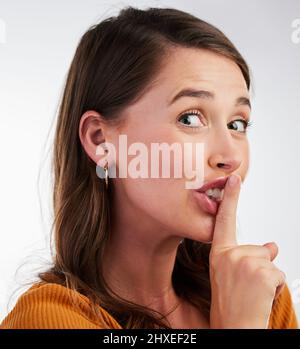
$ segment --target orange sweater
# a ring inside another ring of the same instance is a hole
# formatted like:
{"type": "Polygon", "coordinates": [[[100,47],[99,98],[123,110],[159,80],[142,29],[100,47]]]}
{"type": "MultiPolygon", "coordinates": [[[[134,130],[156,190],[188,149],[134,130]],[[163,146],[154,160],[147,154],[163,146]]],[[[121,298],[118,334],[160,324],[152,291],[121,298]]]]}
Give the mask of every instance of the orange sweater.
{"type": "MultiPolygon", "coordinates": [[[[108,328],[115,329],[122,328],[114,318],[105,310],[99,306],[103,318],[96,318],[91,311],[88,298],[79,293],[60,285],[41,282],[33,285],[25,292],[20,296],[16,304],[0,325],[0,329],[101,329],[108,328]],[[75,296],[77,302],[73,302],[75,296]]],[[[286,286],[274,304],[272,310],[269,323],[269,329],[298,329],[298,325],[297,320],[292,303],[290,293],[287,286],[286,286]]]]}

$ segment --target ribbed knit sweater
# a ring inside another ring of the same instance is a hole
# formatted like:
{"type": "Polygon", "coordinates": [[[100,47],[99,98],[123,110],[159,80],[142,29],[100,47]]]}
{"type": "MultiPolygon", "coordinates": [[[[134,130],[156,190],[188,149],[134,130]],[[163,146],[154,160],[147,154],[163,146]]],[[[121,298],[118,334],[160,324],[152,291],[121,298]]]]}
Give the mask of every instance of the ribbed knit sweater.
{"type": "MultiPolygon", "coordinates": [[[[107,328],[114,329],[122,329],[120,325],[106,310],[99,306],[100,316],[95,316],[90,307],[89,299],[85,296],[61,285],[42,282],[34,284],[25,292],[19,297],[14,307],[5,318],[0,325],[0,329],[103,329],[107,328]]],[[[268,329],[298,329],[298,324],[288,287],[286,285],[282,292],[273,304],[272,310],[269,321],[268,329]]]]}

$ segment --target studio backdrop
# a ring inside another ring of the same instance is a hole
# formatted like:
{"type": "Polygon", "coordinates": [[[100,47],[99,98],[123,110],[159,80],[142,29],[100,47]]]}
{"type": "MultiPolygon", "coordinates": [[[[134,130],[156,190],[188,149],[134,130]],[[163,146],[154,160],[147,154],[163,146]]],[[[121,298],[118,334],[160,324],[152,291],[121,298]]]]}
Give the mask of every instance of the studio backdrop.
{"type": "Polygon", "coordinates": [[[250,167],[240,195],[238,211],[238,243],[261,244],[274,240],[280,249],[275,264],[285,272],[297,314],[300,319],[300,228],[299,224],[300,212],[300,163],[300,0],[234,0],[106,1],[96,0],[74,1],[0,0],[0,157],[1,161],[0,188],[0,322],[14,305],[17,298],[35,277],[38,272],[51,262],[50,230],[53,217],[51,203],[51,147],[58,106],[68,68],[79,40],[89,26],[109,16],[116,15],[126,4],[142,8],[152,7],[173,7],[190,13],[217,26],[229,37],[245,58],[250,67],[252,80],[251,96],[253,124],[249,132],[250,154],[250,167]]]}

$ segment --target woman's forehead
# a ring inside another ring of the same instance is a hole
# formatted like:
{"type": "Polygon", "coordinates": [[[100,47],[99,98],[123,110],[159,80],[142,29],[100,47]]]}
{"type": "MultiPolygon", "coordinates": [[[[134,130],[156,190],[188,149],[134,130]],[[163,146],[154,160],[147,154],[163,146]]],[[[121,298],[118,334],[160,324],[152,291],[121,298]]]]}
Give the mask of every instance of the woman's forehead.
{"type": "Polygon", "coordinates": [[[247,86],[243,75],[238,65],[233,61],[226,57],[208,50],[184,48],[182,49],[177,49],[173,53],[173,58],[169,55],[168,61],[163,67],[154,82],[153,87],[148,91],[150,97],[152,93],[166,98],[169,100],[178,92],[182,89],[189,88],[202,88],[216,93],[218,89],[225,89],[237,90],[237,94],[243,91],[247,94],[247,86]]]}
{"type": "Polygon", "coordinates": [[[229,82],[233,80],[239,80],[243,81],[244,79],[243,75],[238,65],[232,60],[224,56],[211,51],[199,49],[183,49],[185,50],[180,50],[173,60],[170,60],[164,67],[161,72],[161,79],[175,83],[189,82],[194,80],[206,82],[210,83],[213,82],[215,83],[225,79],[229,82]]]}
{"type": "MultiPolygon", "coordinates": [[[[174,50],[174,59],[169,55],[168,61],[154,79],[151,86],[143,96],[134,104],[128,107],[127,111],[138,113],[157,109],[164,110],[173,106],[172,102],[176,96],[183,90],[190,90],[205,91],[214,95],[215,99],[221,96],[224,100],[224,91],[226,91],[225,98],[235,100],[241,96],[249,98],[249,94],[245,80],[241,71],[237,64],[231,60],[218,54],[207,50],[197,49],[191,49],[178,49],[177,54],[174,50]]],[[[202,93],[201,98],[205,95],[202,93]]]]}

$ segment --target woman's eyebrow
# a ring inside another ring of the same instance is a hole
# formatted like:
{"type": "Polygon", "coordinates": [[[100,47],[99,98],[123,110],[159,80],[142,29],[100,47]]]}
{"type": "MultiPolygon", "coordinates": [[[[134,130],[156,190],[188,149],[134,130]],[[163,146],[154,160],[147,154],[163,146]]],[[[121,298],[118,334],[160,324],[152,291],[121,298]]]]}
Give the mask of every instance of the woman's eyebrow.
{"type": "MultiPolygon", "coordinates": [[[[179,99],[183,97],[190,97],[206,99],[214,99],[215,97],[214,93],[204,90],[197,90],[189,88],[185,88],[178,92],[172,99],[168,104],[169,106],[176,102],[179,99]]],[[[251,104],[249,98],[244,96],[242,96],[236,99],[236,106],[242,105],[246,105],[247,106],[251,109],[251,104]]]]}

